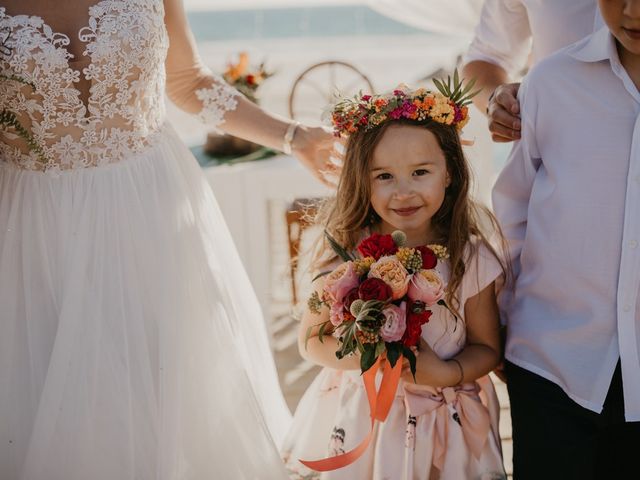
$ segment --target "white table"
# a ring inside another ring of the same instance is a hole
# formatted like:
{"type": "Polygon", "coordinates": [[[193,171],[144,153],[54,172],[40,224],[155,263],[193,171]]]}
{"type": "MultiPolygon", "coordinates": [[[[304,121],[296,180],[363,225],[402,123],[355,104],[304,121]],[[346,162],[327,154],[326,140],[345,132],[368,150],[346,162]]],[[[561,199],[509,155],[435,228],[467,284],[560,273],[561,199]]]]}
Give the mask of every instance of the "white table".
{"type": "Polygon", "coordinates": [[[270,225],[268,211],[269,201],[274,200],[292,201],[297,198],[320,197],[330,195],[330,190],[319,182],[293,157],[282,155],[269,159],[232,165],[221,165],[204,167],[205,175],[211,185],[257,295],[264,312],[268,312],[271,286],[269,231],[270,225]]]}

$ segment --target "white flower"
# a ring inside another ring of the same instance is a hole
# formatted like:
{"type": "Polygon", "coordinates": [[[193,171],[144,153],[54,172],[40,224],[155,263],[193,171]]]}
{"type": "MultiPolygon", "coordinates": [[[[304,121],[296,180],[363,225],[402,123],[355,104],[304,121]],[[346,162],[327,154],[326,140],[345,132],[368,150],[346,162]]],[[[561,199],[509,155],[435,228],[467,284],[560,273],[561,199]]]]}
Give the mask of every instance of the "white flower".
{"type": "Polygon", "coordinates": [[[83,73],[86,80],[92,80],[98,78],[101,70],[99,66],[94,63],[92,63],[83,69],[83,73]]]}
{"type": "Polygon", "coordinates": [[[79,82],[80,78],[80,72],[76,70],[70,69],[72,68],[67,68],[61,75],[63,80],[69,84],[79,82]]]}

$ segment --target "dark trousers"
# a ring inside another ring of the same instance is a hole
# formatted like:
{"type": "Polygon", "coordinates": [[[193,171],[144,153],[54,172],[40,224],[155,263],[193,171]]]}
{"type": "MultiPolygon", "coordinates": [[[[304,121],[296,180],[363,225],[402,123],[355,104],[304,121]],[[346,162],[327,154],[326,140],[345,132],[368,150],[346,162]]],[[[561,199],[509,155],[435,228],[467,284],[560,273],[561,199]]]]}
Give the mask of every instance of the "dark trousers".
{"type": "Polygon", "coordinates": [[[616,368],[602,412],[598,414],[582,407],[569,398],[559,386],[527,370],[506,361],[505,370],[510,401],[513,433],[513,456],[514,480],[576,480],[633,479],[640,478],[640,422],[625,423],[622,380],[620,362],[616,368]]]}

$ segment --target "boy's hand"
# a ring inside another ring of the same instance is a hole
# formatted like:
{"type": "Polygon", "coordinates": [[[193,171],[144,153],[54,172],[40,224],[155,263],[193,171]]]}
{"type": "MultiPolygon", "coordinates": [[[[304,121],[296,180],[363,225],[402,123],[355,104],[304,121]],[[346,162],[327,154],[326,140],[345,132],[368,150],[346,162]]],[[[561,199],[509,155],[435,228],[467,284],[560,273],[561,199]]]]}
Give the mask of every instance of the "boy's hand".
{"type": "Polygon", "coordinates": [[[504,368],[504,361],[501,361],[499,365],[493,370],[493,372],[502,382],[507,383],[507,379],[504,368]]]}
{"type": "Polygon", "coordinates": [[[507,327],[502,325],[500,328],[500,336],[501,358],[500,362],[493,371],[493,372],[502,382],[507,383],[507,378],[505,372],[505,358],[504,354],[506,345],[507,327]]]}
{"type": "Polygon", "coordinates": [[[519,139],[521,130],[520,111],[517,95],[520,85],[519,83],[502,84],[496,88],[490,97],[487,112],[490,131],[494,142],[504,143],[513,141],[519,139]]]}

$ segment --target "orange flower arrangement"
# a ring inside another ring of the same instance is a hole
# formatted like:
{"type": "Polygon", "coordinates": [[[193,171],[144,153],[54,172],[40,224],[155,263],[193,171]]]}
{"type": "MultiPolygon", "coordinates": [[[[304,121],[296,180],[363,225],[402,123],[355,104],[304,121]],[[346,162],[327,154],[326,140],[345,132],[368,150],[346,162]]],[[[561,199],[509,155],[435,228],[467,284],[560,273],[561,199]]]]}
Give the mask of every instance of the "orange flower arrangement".
{"type": "Polygon", "coordinates": [[[229,63],[223,75],[224,80],[228,83],[233,86],[250,100],[257,104],[257,96],[256,92],[259,86],[268,78],[274,74],[266,70],[264,66],[264,62],[259,65],[257,69],[250,70],[249,63],[249,55],[245,52],[240,52],[237,63],[229,63]]]}

